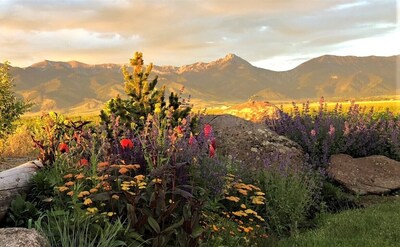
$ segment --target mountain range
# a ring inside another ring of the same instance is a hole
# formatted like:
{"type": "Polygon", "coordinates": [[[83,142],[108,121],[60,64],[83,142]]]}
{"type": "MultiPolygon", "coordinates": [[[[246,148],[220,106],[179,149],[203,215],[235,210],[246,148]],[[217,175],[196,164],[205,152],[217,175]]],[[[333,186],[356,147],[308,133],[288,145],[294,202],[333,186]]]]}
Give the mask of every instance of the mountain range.
{"type": "MultiPolygon", "coordinates": [[[[342,100],[400,95],[400,86],[396,80],[399,76],[400,71],[397,63],[399,56],[382,57],[374,56],[364,57],[327,55],[315,58],[305,62],[291,70],[279,72],[255,67],[245,60],[233,54],[228,54],[223,58],[207,63],[200,62],[179,67],[169,66],[154,66],[152,76],[158,76],[159,80],[158,86],[165,85],[168,91],[178,92],[184,87],[183,98],[190,96],[191,102],[199,106],[205,106],[240,103],[247,101],[283,101],[313,99],[323,96],[327,99],[342,100]]],[[[15,89],[18,95],[34,103],[33,112],[51,111],[88,113],[100,110],[106,101],[118,95],[125,96],[121,64],[108,64],[90,65],[75,61],[65,62],[58,62],[46,60],[24,68],[11,67],[11,73],[14,79],[15,89]]]]}

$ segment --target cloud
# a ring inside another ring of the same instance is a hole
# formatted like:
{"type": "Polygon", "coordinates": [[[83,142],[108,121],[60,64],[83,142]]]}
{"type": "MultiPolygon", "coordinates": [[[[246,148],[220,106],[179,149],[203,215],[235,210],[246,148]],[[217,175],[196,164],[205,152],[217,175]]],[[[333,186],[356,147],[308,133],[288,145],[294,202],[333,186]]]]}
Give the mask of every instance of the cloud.
{"type": "Polygon", "coordinates": [[[218,0],[190,0],[186,1],[168,0],[117,0],[71,0],[63,1],[41,0],[36,1],[20,0],[4,1],[0,2],[0,54],[6,58],[26,66],[33,59],[60,59],[64,56],[90,63],[117,62],[126,62],[135,50],[143,51],[147,61],[153,61],[157,64],[182,65],[198,61],[210,61],[223,56],[228,53],[234,53],[250,61],[260,61],[275,57],[285,58],[292,57],[306,57],[328,53],[333,54],[340,44],[357,40],[361,42],[368,42],[368,38],[374,37],[379,44],[379,38],[396,31],[396,0],[364,0],[360,1],[338,0],[316,1],[293,0],[279,1],[250,0],[246,1],[218,0]],[[25,63],[22,54],[28,54],[25,63]]]}

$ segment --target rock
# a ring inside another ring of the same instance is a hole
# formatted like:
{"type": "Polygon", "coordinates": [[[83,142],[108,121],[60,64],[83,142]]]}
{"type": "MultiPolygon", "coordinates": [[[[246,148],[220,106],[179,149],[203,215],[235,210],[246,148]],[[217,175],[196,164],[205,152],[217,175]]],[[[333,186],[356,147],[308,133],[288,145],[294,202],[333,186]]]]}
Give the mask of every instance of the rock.
{"type": "Polygon", "coordinates": [[[327,170],[328,175],[354,193],[362,195],[371,194],[383,194],[400,189],[400,162],[380,155],[376,155],[360,158],[352,158],[351,156],[344,154],[339,154],[335,155],[332,155],[327,170]]]}
{"type": "Polygon", "coordinates": [[[221,154],[227,157],[232,157],[237,161],[241,162],[248,167],[256,169],[265,165],[264,161],[268,154],[275,153],[285,158],[289,157],[290,161],[297,164],[302,164],[305,162],[306,158],[299,144],[296,143],[283,136],[277,134],[271,130],[263,123],[254,123],[232,115],[205,115],[200,120],[200,126],[208,123],[212,126],[217,147],[217,154],[221,154]]]}
{"type": "Polygon", "coordinates": [[[34,229],[18,228],[0,228],[0,246],[5,247],[50,247],[48,240],[40,234],[34,229]]]}

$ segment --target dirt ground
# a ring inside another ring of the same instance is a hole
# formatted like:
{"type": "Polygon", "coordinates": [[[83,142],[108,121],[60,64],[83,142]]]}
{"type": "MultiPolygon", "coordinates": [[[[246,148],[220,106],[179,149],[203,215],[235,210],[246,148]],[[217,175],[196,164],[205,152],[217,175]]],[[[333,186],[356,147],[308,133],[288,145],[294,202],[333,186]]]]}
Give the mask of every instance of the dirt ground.
{"type": "Polygon", "coordinates": [[[25,163],[29,161],[35,160],[35,157],[14,157],[10,158],[0,158],[0,172],[17,166],[25,163]]]}

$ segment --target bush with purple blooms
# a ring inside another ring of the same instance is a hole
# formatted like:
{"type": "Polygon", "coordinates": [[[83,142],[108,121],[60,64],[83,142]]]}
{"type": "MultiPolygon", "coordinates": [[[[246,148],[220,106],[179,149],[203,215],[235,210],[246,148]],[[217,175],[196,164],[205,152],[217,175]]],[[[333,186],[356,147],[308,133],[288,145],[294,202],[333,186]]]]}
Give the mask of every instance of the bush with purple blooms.
{"type": "Polygon", "coordinates": [[[396,160],[400,160],[400,117],[388,111],[381,113],[375,113],[373,109],[367,110],[366,107],[362,108],[353,102],[347,113],[343,112],[341,104],[337,104],[333,111],[328,111],[326,103],[321,98],[319,110],[311,112],[309,106],[309,102],[304,103],[301,110],[294,102],[292,113],[286,113],[281,110],[276,111],[277,118],[267,118],[266,121],[267,126],[279,134],[283,135],[300,144],[309,157],[310,162],[317,167],[325,167],[331,154],[345,153],[355,157],[359,157],[371,155],[384,155],[396,160]]]}

